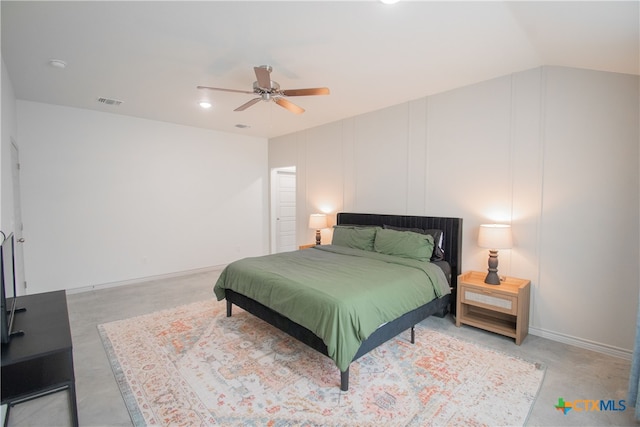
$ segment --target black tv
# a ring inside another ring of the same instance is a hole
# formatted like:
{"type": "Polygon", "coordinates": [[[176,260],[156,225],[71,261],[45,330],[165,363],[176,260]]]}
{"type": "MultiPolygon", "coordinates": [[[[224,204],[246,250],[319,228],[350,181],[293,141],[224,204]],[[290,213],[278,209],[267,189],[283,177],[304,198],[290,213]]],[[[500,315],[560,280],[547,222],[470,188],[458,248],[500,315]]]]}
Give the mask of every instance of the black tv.
{"type": "Polygon", "coordinates": [[[10,234],[3,239],[0,249],[0,266],[1,270],[0,275],[1,293],[0,291],[1,305],[1,309],[0,318],[2,323],[1,328],[1,341],[3,345],[9,343],[12,336],[20,335],[24,332],[13,330],[14,319],[16,312],[25,310],[17,308],[17,300],[15,274],[14,235],[10,234]]]}

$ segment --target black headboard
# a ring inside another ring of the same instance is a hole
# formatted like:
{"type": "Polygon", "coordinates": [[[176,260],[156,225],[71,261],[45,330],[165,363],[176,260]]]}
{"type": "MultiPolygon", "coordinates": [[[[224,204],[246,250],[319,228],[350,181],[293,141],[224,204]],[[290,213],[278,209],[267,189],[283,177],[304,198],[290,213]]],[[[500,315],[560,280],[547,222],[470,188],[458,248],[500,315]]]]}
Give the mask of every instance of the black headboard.
{"type": "Polygon", "coordinates": [[[457,276],[461,273],[460,269],[462,264],[461,260],[462,250],[462,218],[435,217],[415,216],[396,215],[361,213],[337,213],[337,225],[375,225],[380,226],[389,225],[399,227],[427,229],[439,229],[443,231],[443,247],[445,255],[445,260],[450,264],[452,271],[451,286],[456,288],[457,282],[457,276]]]}

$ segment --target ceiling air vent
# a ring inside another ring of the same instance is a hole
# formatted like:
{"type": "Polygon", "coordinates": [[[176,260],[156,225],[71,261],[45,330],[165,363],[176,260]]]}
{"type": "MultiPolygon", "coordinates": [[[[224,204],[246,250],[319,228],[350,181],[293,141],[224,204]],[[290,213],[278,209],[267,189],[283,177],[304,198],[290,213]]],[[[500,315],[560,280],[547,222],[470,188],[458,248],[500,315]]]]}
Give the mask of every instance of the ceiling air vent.
{"type": "Polygon", "coordinates": [[[100,97],[99,99],[98,97],[98,102],[105,104],[105,105],[118,106],[124,102],[122,101],[108,98],[100,97]]]}

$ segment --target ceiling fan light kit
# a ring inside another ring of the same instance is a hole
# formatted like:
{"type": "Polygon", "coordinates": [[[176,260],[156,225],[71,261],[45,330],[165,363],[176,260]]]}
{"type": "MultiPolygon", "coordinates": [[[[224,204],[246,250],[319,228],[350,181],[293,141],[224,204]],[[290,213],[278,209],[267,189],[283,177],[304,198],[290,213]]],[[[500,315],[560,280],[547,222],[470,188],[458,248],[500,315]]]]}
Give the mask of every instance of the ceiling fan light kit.
{"type": "Polygon", "coordinates": [[[271,101],[295,114],[302,114],[305,110],[297,105],[286,99],[284,97],[297,96],[304,96],[327,95],[331,93],[327,87],[283,90],[277,82],[271,80],[272,67],[268,65],[263,65],[258,67],[254,67],[254,72],[256,76],[256,80],[253,84],[253,91],[247,91],[212,87],[206,86],[197,86],[198,89],[205,89],[217,91],[222,91],[238,93],[253,94],[258,95],[258,97],[250,100],[237,108],[233,111],[243,111],[261,100],[267,102],[271,101]]]}

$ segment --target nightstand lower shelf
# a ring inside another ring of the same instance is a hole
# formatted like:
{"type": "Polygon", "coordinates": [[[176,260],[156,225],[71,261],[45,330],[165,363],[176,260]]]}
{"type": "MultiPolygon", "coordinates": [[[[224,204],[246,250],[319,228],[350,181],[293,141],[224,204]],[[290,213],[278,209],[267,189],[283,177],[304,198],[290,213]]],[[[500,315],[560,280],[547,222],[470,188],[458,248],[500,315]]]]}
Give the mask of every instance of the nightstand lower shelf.
{"type": "Polygon", "coordinates": [[[515,316],[499,313],[479,307],[464,305],[463,304],[462,309],[464,312],[463,319],[460,323],[476,327],[489,331],[501,334],[516,339],[516,332],[517,319],[515,316]]]}

